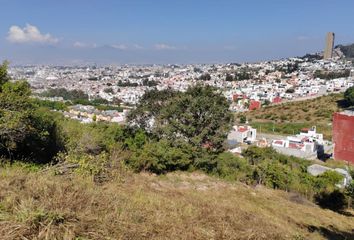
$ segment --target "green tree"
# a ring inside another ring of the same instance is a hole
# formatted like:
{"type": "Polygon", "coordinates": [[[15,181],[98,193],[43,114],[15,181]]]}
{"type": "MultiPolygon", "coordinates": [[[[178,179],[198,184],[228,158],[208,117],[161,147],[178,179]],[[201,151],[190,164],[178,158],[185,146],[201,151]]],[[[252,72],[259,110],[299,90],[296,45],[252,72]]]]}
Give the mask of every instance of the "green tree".
{"type": "Polygon", "coordinates": [[[0,143],[3,152],[5,149],[9,157],[11,157],[13,152],[17,149],[17,145],[25,139],[27,135],[32,133],[33,129],[31,126],[31,116],[32,116],[34,107],[31,103],[29,98],[30,92],[29,87],[27,83],[23,81],[19,81],[14,83],[8,82],[4,83],[1,88],[0,97],[0,143]]]}
{"type": "Polygon", "coordinates": [[[1,67],[0,104],[0,155],[12,159],[25,159],[33,161],[42,162],[50,161],[55,154],[60,150],[60,141],[57,132],[56,123],[52,117],[42,112],[30,97],[31,91],[28,83],[24,81],[8,82],[7,65],[5,62],[1,67]]]}
{"type": "Polygon", "coordinates": [[[10,76],[9,78],[7,70],[8,66],[8,62],[6,61],[4,61],[0,66],[0,89],[1,91],[1,86],[10,80],[10,76]]]}
{"type": "Polygon", "coordinates": [[[247,119],[245,115],[241,115],[240,118],[240,123],[244,124],[245,122],[246,124],[247,119]]]}
{"type": "Polygon", "coordinates": [[[226,73],[225,81],[233,81],[234,79],[232,75],[228,73],[227,75],[226,73]]]}
{"type": "Polygon", "coordinates": [[[354,106],[354,87],[351,87],[349,88],[345,91],[344,96],[345,100],[347,101],[349,105],[354,106]]]}
{"type": "Polygon", "coordinates": [[[213,151],[218,151],[222,150],[223,143],[229,130],[230,130],[232,121],[232,115],[228,109],[229,105],[225,97],[213,87],[197,85],[197,86],[190,88],[184,93],[178,93],[169,91],[159,92],[156,91],[148,93],[143,98],[140,105],[133,111],[129,117],[131,124],[140,126],[155,136],[159,139],[165,138],[173,142],[178,141],[184,141],[198,148],[206,148],[213,151]]]}

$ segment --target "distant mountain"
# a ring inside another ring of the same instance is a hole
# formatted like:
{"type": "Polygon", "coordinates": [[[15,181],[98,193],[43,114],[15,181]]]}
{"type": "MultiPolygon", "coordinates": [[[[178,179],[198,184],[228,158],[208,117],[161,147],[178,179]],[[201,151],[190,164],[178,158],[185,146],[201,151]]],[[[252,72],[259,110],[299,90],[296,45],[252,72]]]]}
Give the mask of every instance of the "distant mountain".
{"type": "Polygon", "coordinates": [[[347,45],[338,45],[334,48],[337,49],[338,49],[343,53],[346,58],[354,58],[354,42],[353,44],[347,45]]]}

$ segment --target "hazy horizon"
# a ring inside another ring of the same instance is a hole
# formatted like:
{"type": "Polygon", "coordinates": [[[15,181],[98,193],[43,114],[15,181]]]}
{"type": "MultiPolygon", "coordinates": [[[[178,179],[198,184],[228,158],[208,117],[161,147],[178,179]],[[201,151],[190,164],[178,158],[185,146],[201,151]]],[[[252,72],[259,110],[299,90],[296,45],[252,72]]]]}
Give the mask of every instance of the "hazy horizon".
{"type": "Polygon", "coordinates": [[[140,0],[122,1],[101,1],[87,0],[51,2],[40,0],[27,1],[11,0],[2,0],[2,20],[0,24],[0,60],[8,59],[13,65],[40,64],[67,65],[77,65],[90,63],[103,64],[168,64],[258,62],[305,55],[323,50],[326,33],[330,31],[336,34],[335,45],[354,43],[354,33],[350,31],[354,16],[351,11],[354,7],[354,2],[348,0],[336,1],[327,0],[299,1],[282,1],[278,0],[266,1],[219,1],[205,0],[169,2],[158,0],[153,2],[140,0]]]}

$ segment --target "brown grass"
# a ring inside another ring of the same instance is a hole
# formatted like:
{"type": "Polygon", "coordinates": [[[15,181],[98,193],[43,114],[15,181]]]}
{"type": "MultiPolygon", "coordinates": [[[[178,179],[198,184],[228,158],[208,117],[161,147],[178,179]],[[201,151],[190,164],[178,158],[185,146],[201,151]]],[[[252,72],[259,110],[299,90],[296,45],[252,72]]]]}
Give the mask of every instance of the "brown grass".
{"type": "Polygon", "coordinates": [[[318,207],[296,195],[268,189],[262,187],[252,188],[240,183],[229,183],[198,173],[177,173],[164,176],[156,176],[145,174],[127,174],[111,181],[99,185],[95,184],[91,177],[83,177],[76,174],[56,176],[51,172],[28,172],[18,168],[0,169],[0,239],[7,239],[343,239],[353,237],[354,219],[318,207]]]}

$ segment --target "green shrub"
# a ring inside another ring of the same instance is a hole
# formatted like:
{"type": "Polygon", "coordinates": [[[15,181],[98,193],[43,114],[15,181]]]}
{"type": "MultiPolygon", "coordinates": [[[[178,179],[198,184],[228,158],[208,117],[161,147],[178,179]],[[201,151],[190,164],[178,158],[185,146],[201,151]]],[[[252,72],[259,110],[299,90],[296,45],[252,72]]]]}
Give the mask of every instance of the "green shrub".
{"type": "Polygon", "coordinates": [[[181,148],[172,146],[171,143],[165,140],[161,140],[157,142],[150,142],[146,143],[142,149],[135,152],[133,154],[126,162],[136,171],[148,171],[159,174],[177,170],[186,170],[190,167],[192,162],[188,150],[181,148]]]}
{"type": "Polygon", "coordinates": [[[216,163],[217,163],[215,171],[217,175],[223,178],[233,180],[237,180],[244,179],[244,178],[247,174],[249,170],[249,167],[246,159],[243,159],[239,157],[234,156],[233,154],[228,152],[224,152],[224,153],[219,154],[216,159],[216,163]]]}

